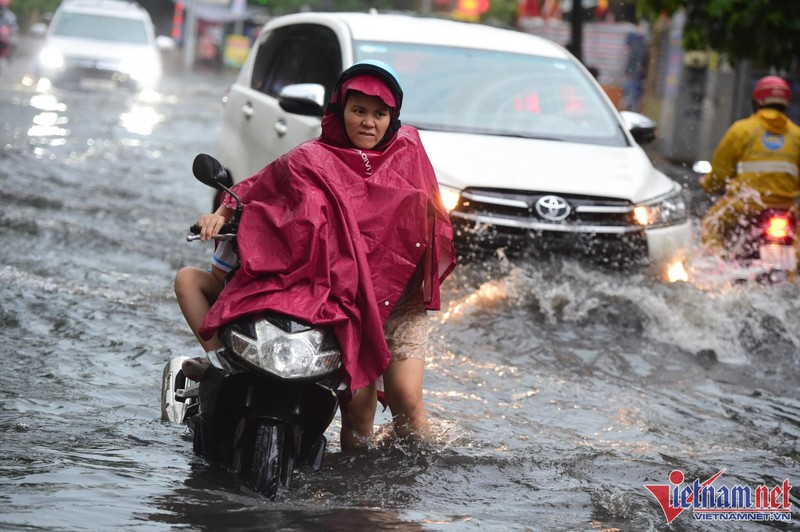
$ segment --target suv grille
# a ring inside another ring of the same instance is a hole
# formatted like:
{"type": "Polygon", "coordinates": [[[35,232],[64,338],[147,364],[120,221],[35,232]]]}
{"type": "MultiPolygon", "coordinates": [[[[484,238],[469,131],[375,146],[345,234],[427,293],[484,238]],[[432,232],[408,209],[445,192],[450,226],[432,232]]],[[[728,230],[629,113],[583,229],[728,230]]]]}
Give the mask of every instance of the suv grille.
{"type": "Polygon", "coordinates": [[[625,200],[577,195],[556,195],[540,192],[469,188],[462,191],[460,204],[450,213],[456,233],[459,250],[462,254],[499,248],[575,255],[595,258],[603,262],[644,263],[647,253],[646,240],[642,226],[636,223],[633,216],[633,205],[625,200]]]}

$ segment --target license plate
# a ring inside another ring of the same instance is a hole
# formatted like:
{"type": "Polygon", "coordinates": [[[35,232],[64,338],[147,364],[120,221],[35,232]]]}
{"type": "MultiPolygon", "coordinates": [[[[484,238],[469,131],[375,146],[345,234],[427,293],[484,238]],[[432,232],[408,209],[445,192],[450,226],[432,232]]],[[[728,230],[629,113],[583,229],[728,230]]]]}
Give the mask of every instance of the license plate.
{"type": "Polygon", "coordinates": [[[765,244],[760,247],[759,253],[762,261],[771,267],[776,269],[793,271],[797,269],[797,258],[794,246],[774,244],[765,244]]]}
{"type": "Polygon", "coordinates": [[[81,78],[79,83],[81,88],[87,90],[103,90],[107,91],[114,90],[116,86],[115,81],[107,79],[91,78],[81,78]]]}

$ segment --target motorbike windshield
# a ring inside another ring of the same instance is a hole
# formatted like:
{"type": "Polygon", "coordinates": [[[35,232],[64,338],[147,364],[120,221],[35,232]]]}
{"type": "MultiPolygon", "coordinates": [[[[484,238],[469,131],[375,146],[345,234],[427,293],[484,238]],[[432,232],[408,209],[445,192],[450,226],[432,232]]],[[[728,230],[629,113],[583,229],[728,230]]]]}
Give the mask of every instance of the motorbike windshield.
{"type": "Polygon", "coordinates": [[[116,42],[136,44],[148,44],[147,28],[142,20],[82,13],[63,13],[57,21],[52,34],[61,37],[73,37],[111,42],[116,42]]]}
{"type": "Polygon", "coordinates": [[[392,65],[400,76],[404,91],[402,121],[419,129],[532,138],[626,147],[627,141],[611,108],[592,79],[574,62],[562,59],[496,51],[401,43],[363,42],[355,43],[355,60],[377,59],[392,65]]]}

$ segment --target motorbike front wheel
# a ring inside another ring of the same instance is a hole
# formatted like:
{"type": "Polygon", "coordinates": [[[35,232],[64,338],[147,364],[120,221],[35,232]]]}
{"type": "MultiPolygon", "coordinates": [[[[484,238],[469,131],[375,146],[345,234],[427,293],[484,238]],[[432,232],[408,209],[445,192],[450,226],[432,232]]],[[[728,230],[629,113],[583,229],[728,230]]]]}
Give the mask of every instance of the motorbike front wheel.
{"type": "MultiPolygon", "coordinates": [[[[284,453],[292,451],[284,447],[286,432],[286,427],[282,425],[260,424],[256,430],[251,469],[251,479],[255,490],[270,499],[275,499],[280,483],[285,459],[284,453]]],[[[291,470],[283,475],[291,475],[291,470]]]]}

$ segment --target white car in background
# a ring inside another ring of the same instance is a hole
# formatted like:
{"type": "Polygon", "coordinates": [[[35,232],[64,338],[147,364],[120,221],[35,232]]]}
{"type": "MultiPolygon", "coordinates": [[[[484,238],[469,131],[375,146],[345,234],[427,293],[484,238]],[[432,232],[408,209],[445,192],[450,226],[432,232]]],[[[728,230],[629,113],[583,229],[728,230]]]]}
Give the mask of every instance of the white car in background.
{"type": "Polygon", "coordinates": [[[640,114],[618,112],[591,74],[561,46],[532,34],[442,19],[371,13],[303,13],[274,18],[263,28],[237,78],[228,91],[215,154],[239,182],[296,145],[320,134],[320,116],[340,72],[355,62],[372,58],[388,63],[398,72],[404,92],[401,122],[418,128],[438,178],[443,198],[455,227],[460,255],[503,249],[540,257],[555,254],[590,258],[613,268],[646,265],[665,278],[667,270],[687,258],[691,240],[688,206],[680,186],[655,168],[638,143],[653,140],[656,124],[640,114]]]}
{"type": "Polygon", "coordinates": [[[153,23],[147,11],[135,2],[120,0],[64,0],[54,14],[37,61],[36,68],[38,77],[48,79],[53,85],[75,87],[85,89],[108,89],[123,86],[136,90],[156,87],[162,75],[161,49],[170,48],[171,38],[155,37],[153,23]]]}

